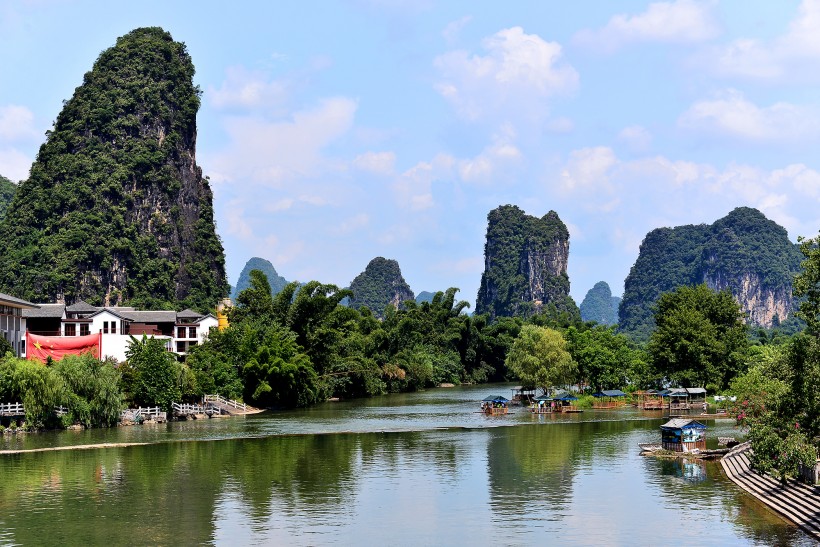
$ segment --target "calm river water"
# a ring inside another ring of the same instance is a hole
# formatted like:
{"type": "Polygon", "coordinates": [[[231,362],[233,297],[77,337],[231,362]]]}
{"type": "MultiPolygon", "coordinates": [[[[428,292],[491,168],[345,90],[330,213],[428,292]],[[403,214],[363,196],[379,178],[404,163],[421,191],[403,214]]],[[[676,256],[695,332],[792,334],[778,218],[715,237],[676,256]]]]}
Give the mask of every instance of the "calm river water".
{"type": "MultiPolygon", "coordinates": [[[[3,437],[0,448],[31,448],[105,442],[148,442],[146,446],[34,453],[0,456],[0,545],[141,545],[145,544],[306,545],[524,545],[543,544],[596,545],[814,545],[812,540],[736,488],[720,473],[719,464],[640,457],[637,444],[658,441],[661,416],[629,409],[534,417],[519,407],[505,417],[488,417],[476,412],[480,400],[488,395],[509,395],[508,386],[474,386],[321,405],[304,411],[80,432],[65,432],[3,437]]],[[[711,448],[719,436],[739,436],[730,422],[707,421],[711,448]]]]}

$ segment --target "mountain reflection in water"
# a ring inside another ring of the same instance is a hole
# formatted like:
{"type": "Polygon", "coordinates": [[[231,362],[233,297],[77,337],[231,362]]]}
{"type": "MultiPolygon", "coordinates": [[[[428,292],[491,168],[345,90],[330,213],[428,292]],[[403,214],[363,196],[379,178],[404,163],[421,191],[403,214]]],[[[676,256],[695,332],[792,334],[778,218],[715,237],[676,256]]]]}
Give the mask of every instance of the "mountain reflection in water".
{"type": "MultiPolygon", "coordinates": [[[[570,417],[531,416],[521,410],[501,420],[477,415],[477,402],[490,391],[484,386],[389,397],[245,419],[172,424],[158,428],[51,434],[21,443],[43,444],[48,439],[70,445],[91,437],[112,442],[128,438],[152,439],[156,444],[113,449],[32,453],[0,457],[0,544],[285,544],[504,544],[523,545],[555,539],[578,545],[651,545],[675,529],[675,541],[705,545],[813,545],[812,539],[767,511],[725,479],[715,463],[638,456],[638,443],[656,441],[662,419],[630,409],[588,412],[570,417]]],[[[736,436],[731,424],[708,422],[710,438],[721,432],[736,436]]]]}

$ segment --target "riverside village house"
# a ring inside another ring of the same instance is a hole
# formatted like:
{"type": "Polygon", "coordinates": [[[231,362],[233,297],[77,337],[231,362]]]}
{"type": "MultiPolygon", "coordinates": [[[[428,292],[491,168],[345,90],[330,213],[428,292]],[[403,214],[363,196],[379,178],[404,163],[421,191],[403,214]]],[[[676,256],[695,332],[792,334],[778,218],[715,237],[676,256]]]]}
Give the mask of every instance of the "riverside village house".
{"type": "Polygon", "coordinates": [[[168,351],[180,356],[186,355],[189,349],[203,342],[211,328],[218,326],[218,319],[211,314],[202,315],[189,309],[180,312],[172,311],[143,311],[128,307],[96,307],[81,301],[68,305],[57,303],[35,304],[0,293],[0,332],[12,345],[18,357],[26,357],[26,338],[45,337],[54,342],[69,342],[72,337],[98,335],[99,358],[111,357],[121,362],[127,359],[125,353],[133,336],[138,338],[144,335],[164,340],[168,351]]]}

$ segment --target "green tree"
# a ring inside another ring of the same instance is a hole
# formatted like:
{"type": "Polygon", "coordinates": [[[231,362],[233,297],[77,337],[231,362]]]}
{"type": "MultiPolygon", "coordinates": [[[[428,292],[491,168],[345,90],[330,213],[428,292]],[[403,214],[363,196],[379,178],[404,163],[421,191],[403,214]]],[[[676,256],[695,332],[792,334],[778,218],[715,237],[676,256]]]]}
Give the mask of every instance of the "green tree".
{"type": "Polygon", "coordinates": [[[322,395],[317,376],[308,356],[304,354],[296,343],[294,335],[281,328],[276,328],[269,331],[252,358],[244,365],[243,372],[245,382],[244,399],[254,405],[265,407],[282,407],[289,408],[307,406],[320,400],[322,395]]]}
{"type": "Polygon", "coordinates": [[[123,397],[120,386],[121,374],[113,362],[97,360],[88,353],[77,356],[67,356],[53,366],[54,371],[62,378],[63,383],[62,404],[68,408],[67,422],[72,423],[79,423],[87,427],[109,427],[117,424],[123,405],[123,397]]]}
{"type": "Polygon", "coordinates": [[[30,361],[7,354],[0,358],[0,401],[22,402],[26,411],[26,423],[33,427],[40,427],[52,423],[54,419],[54,408],[61,403],[64,390],[62,378],[55,373],[53,369],[35,361],[30,361]]]}
{"type": "Polygon", "coordinates": [[[249,318],[264,320],[269,320],[273,319],[273,299],[270,285],[267,277],[261,270],[255,269],[250,271],[249,276],[249,287],[241,291],[238,295],[236,301],[236,305],[229,310],[229,320],[233,323],[241,322],[249,318]]]}
{"type": "Polygon", "coordinates": [[[5,337],[0,337],[0,357],[4,356],[8,353],[14,354],[14,349],[11,344],[11,343],[7,341],[5,337]]]}
{"type": "Polygon", "coordinates": [[[570,326],[566,333],[569,351],[578,368],[578,374],[581,379],[596,390],[620,388],[625,387],[629,382],[635,369],[642,361],[640,352],[632,348],[630,341],[623,335],[615,333],[614,329],[603,326],[598,326],[588,329],[580,329],[570,326]]]}
{"type": "Polygon", "coordinates": [[[555,330],[533,325],[524,325],[507,355],[506,364],[509,370],[515,374],[525,386],[540,387],[547,389],[553,386],[566,386],[573,382],[577,373],[577,367],[567,349],[567,344],[561,333],[555,330]]]}
{"type": "Polygon", "coordinates": [[[803,298],[798,315],[807,323],[807,331],[814,336],[820,336],[820,236],[810,239],[799,238],[800,250],[804,257],[801,266],[801,272],[795,277],[793,285],[794,297],[803,298]]]}
{"type": "Polygon", "coordinates": [[[132,338],[126,351],[127,365],[129,371],[131,398],[134,404],[146,406],[157,405],[166,411],[171,411],[172,402],[179,402],[182,397],[182,391],[180,383],[181,375],[181,365],[177,363],[174,356],[166,350],[164,340],[143,335],[142,339],[132,338]]]}
{"type": "Polygon", "coordinates": [[[705,386],[713,391],[727,388],[732,378],[743,371],[745,352],[748,346],[747,331],[740,309],[729,291],[715,292],[702,284],[694,287],[683,286],[672,292],[663,294],[659,299],[655,316],[656,329],[651,336],[648,347],[654,365],[668,380],[686,386],[705,386]]]}

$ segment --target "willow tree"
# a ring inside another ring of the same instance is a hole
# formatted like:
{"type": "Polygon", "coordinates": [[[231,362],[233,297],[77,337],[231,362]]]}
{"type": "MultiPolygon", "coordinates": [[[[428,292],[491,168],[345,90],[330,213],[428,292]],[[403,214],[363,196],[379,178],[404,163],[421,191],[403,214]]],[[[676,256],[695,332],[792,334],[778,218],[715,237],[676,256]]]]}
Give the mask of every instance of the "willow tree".
{"type": "Polygon", "coordinates": [[[577,374],[577,367],[567,348],[567,342],[559,331],[534,325],[524,325],[509,351],[505,363],[509,371],[513,373],[528,387],[542,387],[545,391],[552,386],[565,386],[570,384],[574,381],[577,374]]]}

